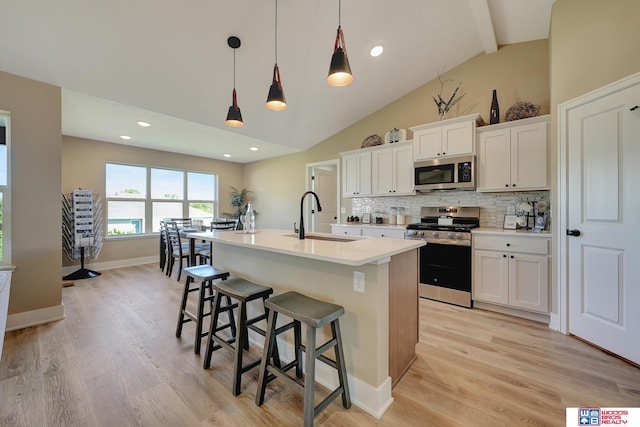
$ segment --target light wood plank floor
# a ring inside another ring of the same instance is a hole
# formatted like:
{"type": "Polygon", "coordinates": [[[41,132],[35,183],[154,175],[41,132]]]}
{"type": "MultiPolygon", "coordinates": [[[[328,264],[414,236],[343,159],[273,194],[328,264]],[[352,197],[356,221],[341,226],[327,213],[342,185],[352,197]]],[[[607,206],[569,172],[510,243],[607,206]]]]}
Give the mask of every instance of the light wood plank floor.
{"type": "MultiPolygon", "coordinates": [[[[0,426],[291,426],[300,425],[302,394],[276,380],[270,384],[264,406],[254,406],[257,375],[253,371],[244,375],[242,393],[238,398],[231,395],[231,358],[227,351],[215,351],[211,369],[203,370],[200,357],[192,354],[193,325],[186,324],[182,340],[174,337],[181,283],[165,277],[155,264],[104,271],[101,277],[77,281],[75,286],[63,289],[66,320],[7,333],[0,371],[0,426]]],[[[469,310],[422,299],[420,303],[420,342],[417,347],[418,359],[392,393],[395,401],[379,421],[354,406],[346,411],[337,400],[315,419],[318,426],[565,426],[565,407],[581,406],[618,407],[640,406],[640,370],[573,338],[549,331],[544,325],[480,310],[469,310]]]]}

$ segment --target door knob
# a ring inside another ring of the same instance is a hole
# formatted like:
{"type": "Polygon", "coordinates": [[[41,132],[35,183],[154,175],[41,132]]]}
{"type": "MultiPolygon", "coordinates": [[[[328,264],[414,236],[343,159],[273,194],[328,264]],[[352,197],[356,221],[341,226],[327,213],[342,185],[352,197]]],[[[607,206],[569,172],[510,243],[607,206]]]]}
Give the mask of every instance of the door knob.
{"type": "Polygon", "coordinates": [[[581,235],[581,234],[580,230],[576,229],[567,229],[566,232],[567,235],[570,236],[574,236],[576,237],[581,235]]]}

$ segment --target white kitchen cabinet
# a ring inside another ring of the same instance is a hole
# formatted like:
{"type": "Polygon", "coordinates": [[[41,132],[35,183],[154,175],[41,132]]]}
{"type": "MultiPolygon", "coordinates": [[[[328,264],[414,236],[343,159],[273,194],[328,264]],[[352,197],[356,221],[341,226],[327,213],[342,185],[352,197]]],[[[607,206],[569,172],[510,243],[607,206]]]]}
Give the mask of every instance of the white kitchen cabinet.
{"type": "Polygon", "coordinates": [[[549,189],[548,154],[548,116],[544,116],[484,127],[477,130],[477,162],[478,180],[477,191],[497,192],[502,191],[519,191],[544,190],[549,189]]]}
{"type": "Polygon", "coordinates": [[[389,147],[371,151],[372,158],[371,191],[372,195],[382,196],[387,195],[407,195],[414,194],[413,153],[413,146],[411,142],[408,143],[396,143],[389,147]]]}
{"type": "Polygon", "coordinates": [[[495,235],[473,235],[473,300],[502,305],[547,314],[549,310],[549,249],[549,239],[538,237],[522,237],[495,235]]]}
{"type": "Polygon", "coordinates": [[[391,238],[404,239],[405,229],[397,229],[385,228],[378,226],[373,227],[362,227],[362,235],[372,237],[380,237],[391,238]]]}
{"type": "Polygon", "coordinates": [[[342,189],[343,197],[361,197],[371,195],[371,151],[362,151],[346,153],[342,155],[342,189]]]}
{"type": "Polygon", "coordinates": [[[417,161],[442,157],[474,154],[474,147],[476,124],[481,120],[479,114],[470,115],[414,127],[409,128],[413,131],[414,161],[417,161]]]}
{"type": "Polygon", "coordinates": [[[380,237],[404,239],[405,226],[377,225],[367,225],[331,224],[332,234],[345,235],[350,235],[374,237],[380,237]]]}

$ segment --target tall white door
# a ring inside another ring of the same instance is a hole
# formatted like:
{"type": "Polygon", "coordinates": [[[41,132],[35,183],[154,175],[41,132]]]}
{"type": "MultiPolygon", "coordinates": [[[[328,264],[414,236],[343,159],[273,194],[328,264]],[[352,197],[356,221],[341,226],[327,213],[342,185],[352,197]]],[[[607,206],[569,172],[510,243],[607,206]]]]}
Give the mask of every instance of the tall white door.
{"type": "Polygon", "coordinates": [[[569,332],[636,363],[640,362],[640,109],[640,84],[593,100],[567,112],[567,215],[569,310],[569,332]]]}
{"type": "MultiPolygon", "coordinates": [[[[315,198],[313,201],[311,215],[311,231],[327,233],[331,233],[331,224],[337,221],[337,175],[335,167],[330,169],[315,167],[313,170],[312,186],[314,191],[319,197],[322,210],[320,213],[315,205],[315,198]]],[[[313,198],[309,197],[310,201],[313,198]]]]}

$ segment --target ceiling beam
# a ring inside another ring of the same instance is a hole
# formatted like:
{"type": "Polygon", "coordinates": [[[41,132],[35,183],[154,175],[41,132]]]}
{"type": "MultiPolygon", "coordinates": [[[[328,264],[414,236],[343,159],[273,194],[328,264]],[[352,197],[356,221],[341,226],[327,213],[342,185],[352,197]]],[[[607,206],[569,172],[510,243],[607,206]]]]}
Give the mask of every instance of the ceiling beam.
{"type": "Polygon", "coordinates": [[[483,45],[484,49],[487,54],[496,52],[498,48],[494,29],[491,17],[490,9],[488,4],[488,0],[469,0],[470,5],[477,25],[478,33],[483,45]]]}

